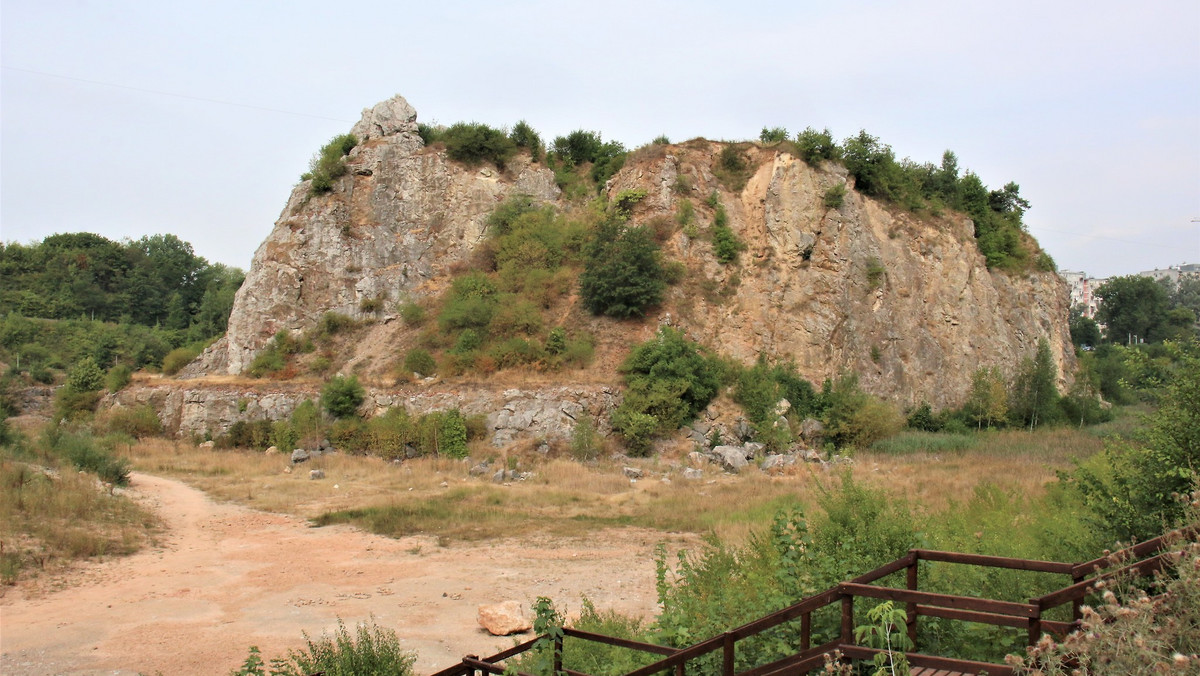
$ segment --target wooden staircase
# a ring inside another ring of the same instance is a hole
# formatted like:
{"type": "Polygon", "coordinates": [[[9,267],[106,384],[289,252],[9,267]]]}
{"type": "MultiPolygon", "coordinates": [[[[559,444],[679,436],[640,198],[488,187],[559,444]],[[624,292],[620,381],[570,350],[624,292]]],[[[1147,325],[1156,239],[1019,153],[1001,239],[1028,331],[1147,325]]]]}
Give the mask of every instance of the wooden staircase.
{"type": "MultiPolygon", "coordinates": [[[[747,624],[683,649],[668,647],[564,628],[560,637],[538,637],[486,658],[471,656],[431,676],[474,676],[505,673],[504,661],[552,641],[555,673],[570,676],[590,676],[564,667],[564,638],[596,642],[661,656],[659,660],[623,676],[687,675],[700,673],[688,664],[700,657],[716,653],[721,654],[720,676],[798,676],[823,667],[827,657],[836,653],[843,662],[870,660],[881,651],[855,644],[855,599],[890,600],[906,609],[906,630],[911,641],[917,646],[919,617],[930,617],[1026,629],[1031,646],[1045,633],[1060,638],[1077,628],[1083,599],[1097,589],[1097,584],[1114,578],[1143,577],[1163,569],[1175,544],[1200,535],[1200,523],[1096,559],[1080,563],[1066,563],[915,549],[897,560],[747,624]],[[1070,577],[1072,584],[1024,603],[919,591],[918,569],[921,561],[1056,574],[1070,577]],[[738,642],[799,618],[800,625],[796,639],[799,651],[782,659],[739,672],[734,669],[738,642]],[[824,644],[811,646],[813,613],[840,604],[840,634],[824,644]],[[1073,621],[1053,621],[1045,618],[1049,611],[1070,604],[1073,621]],[[905,588],[883,586],[872,583],[906,570],[905,588]]],[[[913,676],[956,676],[986,673],[990,676],[1014,676],[1014,669],[1005,665],[923,654],[915,650],[906,654],[913,676]]]]}

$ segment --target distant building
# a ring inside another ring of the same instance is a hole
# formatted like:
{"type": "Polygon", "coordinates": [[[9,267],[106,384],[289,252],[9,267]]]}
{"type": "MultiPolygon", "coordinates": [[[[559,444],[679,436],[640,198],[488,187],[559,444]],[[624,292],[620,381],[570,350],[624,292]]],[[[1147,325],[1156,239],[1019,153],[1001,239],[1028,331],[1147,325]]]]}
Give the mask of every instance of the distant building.
{"type": "Polygon", "coordinates": [[[1107,278],[1089,278],[1086,272],[1061,270],[1058,274],[1068,283],[1070,290],[1070,307],[1083,307],[1083,315],[1090,318],[1094,318],[1098,308],[1099,299],[1095,296],[1095,290],[1107,281],[1107,278]]]}
{"type": "Polygon", "coordinates": [[[1137,273],[1140,276],[1151,277],[1157,281],[1168,280],[1175,284],[1179,282],[1181,278],[1200,277],[1200,263],[1187,263],[1175,266],[1170,266],[1165,269],[1157,269],[1149,271],[1145,271],[1137,273]]]}

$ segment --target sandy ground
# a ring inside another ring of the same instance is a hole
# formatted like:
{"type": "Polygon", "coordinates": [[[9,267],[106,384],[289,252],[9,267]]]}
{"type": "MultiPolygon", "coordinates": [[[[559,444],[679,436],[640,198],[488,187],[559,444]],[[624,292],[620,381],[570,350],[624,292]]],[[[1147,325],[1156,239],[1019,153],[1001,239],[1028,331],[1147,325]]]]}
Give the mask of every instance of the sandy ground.
{"type": "Polygon", "coordinates": [[[418,673],[428,673],[456,662],[463,654],[488,654],[512,645],[514,638],[491,637],[478,626],[477,606],[516,598],[528,607],[537,596],[547,596],[577,612],[581,595],[587,595],[597,606],[650,617],[656,610],[652,551],[664,534],[637,530],[608,531],[586,541],[542,539],[441,547],[430,536],[394,540],[343,527],[310,528],[303,519],[212,502],[205,494],[178,481],[135,473],[130,494],[152,506],[168,526],[158,545],[132,556],[77,568],[66,584],[23,584],[0,597],[0,673],[10,676],[57,674],[224,674],[240,666],[252,644],[269,657],[303,645],[302,631],[317,636],[344,620],[348,626],[369,618],[396,631],[405,647],[419,652],[418,673]]]}

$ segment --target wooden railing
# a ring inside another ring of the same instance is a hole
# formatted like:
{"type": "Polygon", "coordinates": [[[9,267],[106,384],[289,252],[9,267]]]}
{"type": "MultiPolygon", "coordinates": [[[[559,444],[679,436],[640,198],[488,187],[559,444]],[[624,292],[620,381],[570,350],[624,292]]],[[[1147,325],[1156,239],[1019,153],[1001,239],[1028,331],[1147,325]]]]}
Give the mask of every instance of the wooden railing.
{"type": "MultiPolygon", "coordinates": [[[[1025,629],[1031,646],[1045,633],[1060,637],[1077,628],[1082,600],[1097,589],[1100,582],[1119,577],[1151,575],[1169,563],[1169,547],[1182,539],[1194,539],[1200,532],[1200,523],[1094,560],[1075,564],[917,549],[892,562],[776,612],[686,648],[673,648],[565,628],[558,638],[538,637],[486,658],[471,656],[431,676],[473,676],[505,673],[500,663],[534,648],[541,641],[551,642],[555,672],[572,676],[589,676],[563,667],[563,636],[664,656],[656,662],[629,672],[624,676],[652,676],[665,673],[686,676],[688,663],[705,656],[720,652],[722,676],[782,676],[786,674],[804,674],[823,665],[827,655],[836,650],[848,660],[870,659],[880,651],[855,644],[855,598],[865,598],[892,601],[906,608],[906,632],[917,647],[918,619],[923,616],[1025,629]],[[919,591],[919,562],[924,561],[1065,575],[1071,577],[1070,585],[1025,603],[919,591]],[[738,642],[758,635],[799,618],[799,652],[771,663],[735,672],[738,642]],[[840,603],[841,617],[838,637],[821,645],[812,646],[814,613],[840,603]],[[1048,611],[1071,603],[1072,622],[1044,620],[1048,611]],[[906,588],[878,586],[873,582],[905,570],[906,588]]],[[[986,671],[990,676],[1012,676],[1013,669],[1004,665],[922,654],[914,651],[906,654],[910,665],[970,674],[986,671]]]]}

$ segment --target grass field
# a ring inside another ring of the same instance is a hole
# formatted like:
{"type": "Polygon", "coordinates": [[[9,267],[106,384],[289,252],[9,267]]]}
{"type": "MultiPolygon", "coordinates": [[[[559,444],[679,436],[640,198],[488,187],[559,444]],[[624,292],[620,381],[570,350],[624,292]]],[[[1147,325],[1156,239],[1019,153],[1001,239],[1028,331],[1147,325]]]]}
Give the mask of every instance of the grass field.
{"type": "MultiPolygon", "coordinates": [[[[783,476],[769,476],[753,469],[732,476],[708,465],[701,480],[682,479],[681,464],[667,459],[630,461],[645,470],[645,478],[632,482],[622,474],[622,464],[607,462],[588,464],[530,453],[507,460],[534,474],[527,480],[496,485],[489,477],[469,477],[470,462],[425,457],[394,465],[376,458],[338,454],[324,456],[291,468],[287,455],[198,449],[188,444],[158,439],[141,442],[126,449],[127,456],[138,470],[180,478],[219,499],[270,511],[291,513],[313,519],[315,524],[350,523],[378,533],[394,536],[426,533],[444,542],[484,540],[538,533],[579,537],[598,528],[636,526],[671,532],[714,534],[729,542],[740,542],[768,522],[783,507],[811,508],[823,487],[837,483],[843,469],[801,464],[783,476]],[[311,469],[323,469],[326,479],[310,480],[311,469]]],[[[988,432],[964,437],[907,433],[872,451],[858,453],[849,467],[855,478],[908,502],[917,512],[933,515],[969,500],[980,490],[1033,498],[1044,494],[1059,470],[1069,469],[1074,459],[1086,457],[1102,448],[1103,436],[1092,431],[1058,428],[1045,430],[988,432]]],[[[477,458],[496,451],[482,446],[475,449],[477,458]]]]}

